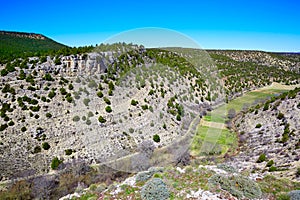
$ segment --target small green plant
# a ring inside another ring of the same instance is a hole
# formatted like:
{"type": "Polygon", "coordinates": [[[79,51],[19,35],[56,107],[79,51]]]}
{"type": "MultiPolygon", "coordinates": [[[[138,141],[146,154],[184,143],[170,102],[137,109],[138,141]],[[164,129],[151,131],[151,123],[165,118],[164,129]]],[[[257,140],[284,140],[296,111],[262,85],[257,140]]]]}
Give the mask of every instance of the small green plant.
{"type": "Polygon", "coordinates": [[[108,105],[112,105],[111,104],[110,100],[106,97],[103,97],[104,102],[108,105]]]}
{"type": "Polygon", "coordinates": [[[265,111],[269,109],[269,103],[265,103],[263,109],[263,111],[265,111]]]}
{"type": "Polygon", "coordinates": [[[256,162],[258,163],[262,163],[262,162],[266,161],[266,155],[265,154],[261,154],[256,162]]]}
{"type": "Polygon", "coordinates": [[[270,167],[275,163],[273,162],[275,161],[271,160],[267,162],[269,163],[266,164],[266,167],[270,167]]]}
{"type": "Polygon", "coordinates": [[[280,112],[279,112],[277,116],[277,120],[278,119],[280,120],[284,118],[284,114],[280,112]]]}
{"type": "Polygon", "coordinates": [[[98,93],[97,91],[97,95],[100,99],[101,98],[104,96],[102,92],[100,90],[98,93]]]}
{"type": "Polygon", "coordinates": [[[140,107],[144,110],[147,110],[148,109],[148,105],[146,104],[144,105],[143,105],[140,107]]]}
{"type": "Polygon", "coordinates": [[[94,116],[94,115],[90,110],[87,115],[89,118],[94,116]]]}
{"type": "Polygon", "coordinates": [[[50,146],[48,142],[44,142],[43,144],[42,142],[42,148],[45,150],[49,150],[50,148],[50,146]]]}
{"type": "Polygon", "coordinates": [[[129,132],[132,133],[134,133],[134,129],[133,128],[129,128],[129,132]]]}
{"type": "Polygon", "coordinates": [[[167,127],[165,123],[164,122],[163,127],[166,131],[167,127]]]}
{"type": "Polygon", "coordinates": [[[178,114],[177,113],[176,119],[177,121],[181,121],[181,116],[178,114]]]}
{"type": "Polygon", "coordinates": [[[138,103],[139,102],[133,99],[131,101],[131,105],[136,106],[138,103]]]}
{"type": "Polygon", "coordinates": [[[260,123],[258,124],[256,124],[255,128],[261,128],[262,126],[260,123]]]}
{"type": "Polygon", "coordinates": [[[54,98],[55,94],[56,95],[55,91],[51,90],[48,94],[48,96],[50,99],[54,98]]]}
{"type": "Polygon", "coordinates": [[[73,150],[71,149],[66,149],[65,152],[66,155],[71,155],[73,152],[73,150]]]}
{"type": "Polygon", "coordinates": [[[40,146],[36,146],[34,149],[33,153],[36,154],[36,153],[40,153],[41,151],[41,147],[40,146]]]}
{"type": "Polygon", "coordinates": [[[111,113],[112,112],[112,108],[110,106],[106,106],[105,110],[107,111],[105,112],[111,113]]]}
{"type": "Polygon", "coordinates": [[[161,142],[160,141],[160,136],[158,134],[154,134],[156,135],[153,135],[153,141],[157,143],[161,142]]]}
{"type": "Polygon", "coordinates": [[[59,157],[54,157],[52,160],[51,164],[51,168],[54,170],[58,169],[59,166],[62,162],[63,164],[63,161],[59,159],[57,158],[59,157]]]}
{"type": "Polygon", "coordinates": [[[78,116],[74,116],[73,119],[74,122],[76,122],[80,121],[80,117],[78,116]]]}
{"type": "Polygon", "coordinates": [[[106,120],[103,116],[99,116],[98,121],[101,123],[105,123],[106,121],[106,120]]]}
{"type": "Polygon", "coordinates": [[[272,172],[277,171],[277,167],[273,166],[272,166],[269,168],[269,172],[272,172]]]}
{"type": "Polygon", "coordinates": [[[83,100],[84,105],[87,106],[89,105],[90,101],[90,99],[86,98],[83,100]]]}
{"type": "Polygon", "coordinates": [[[52,114],[50,113],[46,113],[46,117],[49,118],[53,117],[52,116],[52,114]]]}
{"type": "Polygon", "coordinates": [[[73,98],[71,96],[67,96],[66,98],[67,102],[72,103],[73,102],[73,98]]]}
{"type": "Polygon", "coordinates": [[[86,122],[87,125],[91,125],[91,120],[89,119],[87,119],[86,122]]]}

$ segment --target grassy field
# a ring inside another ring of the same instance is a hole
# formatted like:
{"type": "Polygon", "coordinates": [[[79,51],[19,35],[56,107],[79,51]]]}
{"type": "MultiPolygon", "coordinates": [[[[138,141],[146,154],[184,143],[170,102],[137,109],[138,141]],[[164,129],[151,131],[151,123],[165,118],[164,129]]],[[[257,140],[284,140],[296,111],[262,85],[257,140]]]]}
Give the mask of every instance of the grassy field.
{"type": "Polygon", "coordinates": [[[257,90],[252,91],[248,92],[237,98],[231,101],[226,104],[222,105],[210,112],[205,116],[202,119],[199,125],[191,146],[191,155],[198,156],[207,154],[214,155],[222,155],[226,153],[230,148],[234,150],[237,146],[237,135],[226,128],[225,123],[228,119],[227,116],[228,110],[233,109],[238,113],[245,107],[248,107],[256,104],[260,101],[265,100],[273,96],[278,95],[282,93],[300,86],[299,84],[290,86],[282,85],[274,82],[271,86],[264,87],[257,90]]]}
{"type": "Polygon", "coordinates": [[[231,147],[236,146],[237,139],[236,138],[236,134],[227,129],[221,129],[212,127],[204,126],[199,126],[196,134],[193,139],[193,141],[191,147],[191,154],[194,156],[208,155],[217,154],[217,155],[226,153],[229,149],[231,147]]]}

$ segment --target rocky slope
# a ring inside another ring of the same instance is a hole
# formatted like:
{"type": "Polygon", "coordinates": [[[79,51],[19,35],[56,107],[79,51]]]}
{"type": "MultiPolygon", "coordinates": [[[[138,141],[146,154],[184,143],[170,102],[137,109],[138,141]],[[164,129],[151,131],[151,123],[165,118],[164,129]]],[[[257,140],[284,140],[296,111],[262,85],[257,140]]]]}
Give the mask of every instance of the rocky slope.
{"type": "Polygon", "coordinates": [[[289,93],[288,95],[280,95],[281,98],[277,100],[272,99],[268,101],[260,107],[259,105],[244,114],[239,115],[234,121],[235,126],[240,135],[241,145],[239,155],[235,156],[231,162],[243,169],[248,169],[272,174],[281,177],[289,178],[293,180],[300,181],[299,171],[300,167],[300,123],[299,125],[300,117],[300,96],[299,89],[289,93]]]}

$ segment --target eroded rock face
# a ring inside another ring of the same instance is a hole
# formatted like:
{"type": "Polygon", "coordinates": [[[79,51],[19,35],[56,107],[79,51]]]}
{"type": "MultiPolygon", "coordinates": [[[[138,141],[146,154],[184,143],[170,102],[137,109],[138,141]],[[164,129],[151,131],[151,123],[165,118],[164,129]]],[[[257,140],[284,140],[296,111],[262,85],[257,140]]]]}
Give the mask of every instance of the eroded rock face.
{"type": "Polygon", "coordinates": [[[236,118],[234,122],[236,128],[241,135],[241,142],[240,153],[234,158],[234,162],[238,165],[240,169],[250,169],[262,171],[270,171],[270,166],[266,166],[268,161],[273,160],[274,162],[273,167],[276,167],[272,173],[281,177],[294,179],[298,181],[300,180],[298,176],[296,176],[296,172],[300,165],[299,154],[300,156],[300,109],[299,104],[300,100],[300,96],[299,92],[295,98],[287,98],[284,100],[277,100],[269,105],[269,109],[265,110],[261,108],[256,111],[250,112],[236,118]],[[266,161],[259,163],[256,162],[261,154],[266,154],[266,161]]]}

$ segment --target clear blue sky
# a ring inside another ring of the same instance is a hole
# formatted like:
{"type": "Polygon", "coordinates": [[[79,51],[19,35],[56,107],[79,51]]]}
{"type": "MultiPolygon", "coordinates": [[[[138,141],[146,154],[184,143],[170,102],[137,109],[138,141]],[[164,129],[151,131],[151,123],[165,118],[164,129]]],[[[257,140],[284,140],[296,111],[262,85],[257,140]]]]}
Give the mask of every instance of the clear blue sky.
{"type": "Polygon", "coordinates": [[[77,0],[53,0],[49,1],[39,0],[22,1],[8,0],[1,0],[0,25],[0,30],[19,31],[41,33],[51,38],[60,42],[71,46],[86,45],[101,43],[107,38],[115,34],[131,29],[147,27],[157,27],[166,28],[178,31],[187,35],[197,41],[203,48],[232,49],[253,49],[271,51],[300,51],[300,2],[296,0],[267,1],[259,0],[244,1],[242,0],[230,0],[226,1],[216,0],[196,1],[186,0],[182,1],[156,0],[149,1],[143,0],[138,1],[114,0],[110,1],[92,0],[81,1],[77,0]]]}

